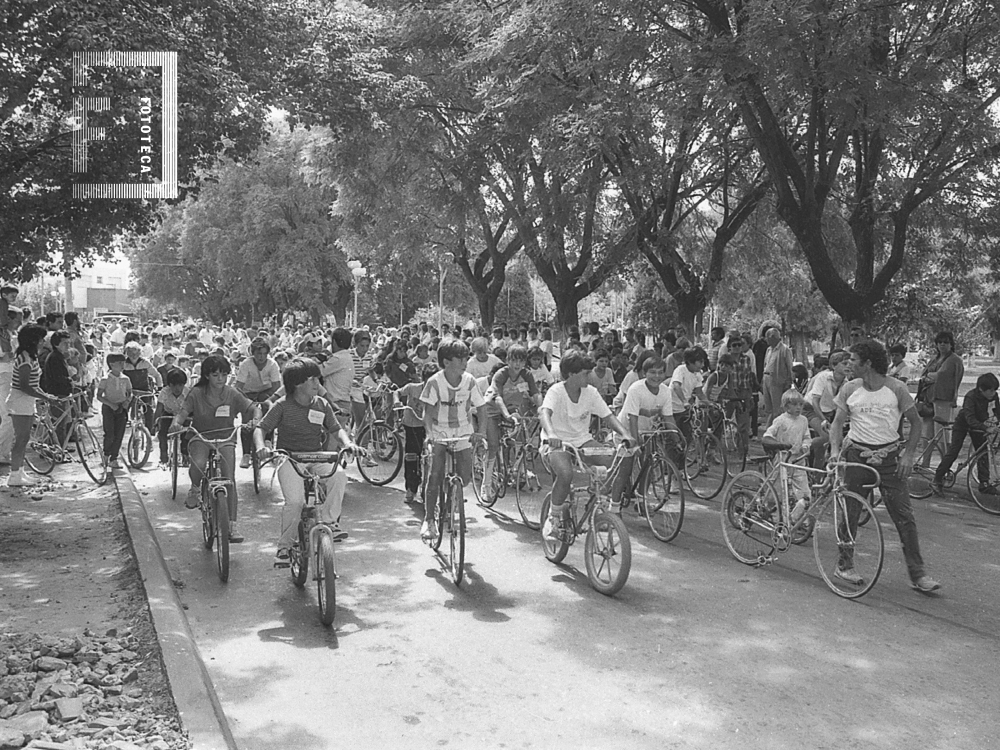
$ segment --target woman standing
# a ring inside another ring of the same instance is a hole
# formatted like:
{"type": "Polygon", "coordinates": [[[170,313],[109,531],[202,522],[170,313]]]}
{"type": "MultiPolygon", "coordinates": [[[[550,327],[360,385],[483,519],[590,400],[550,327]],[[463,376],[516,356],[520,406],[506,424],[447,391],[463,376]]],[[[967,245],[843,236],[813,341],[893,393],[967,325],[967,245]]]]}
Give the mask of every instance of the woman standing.
{"type": "MultiPolygon", "coordinates": [[[[173,419],[172,428],[177,430],[191,417],[193,428],[210,440],[220,438],[231,432],[237,414],[242,415],[245,423],[260,417],[260,409],[244,395],[226,384],[231,368],[227,359],[212,354],[203,361],[199,380],[191,389],[181,410],[173,419]]],[[[192,483],[185,505],[191,509],[198,507],[200,500],[200,484],[210,448],[201,440],[193,439],[189,442],[189,474],[192,483]]],[[[221,449],[221,464],[225,477],[231,481],[228,494],[229,513],[231,521],[230,542],[241,543],[245,538],[236,532],[237,500],[235,489],[235,435],[221,449]]]]}
{"type": "MultiPolygon", "coordinates": [[[[922,417],[924,438],[933,439],[935,419],[950,422],[954,421],[958,389],[964,375],[964,365],[961,357],[954,352],[954,337],[950,331],[941,331],[935,338],[937,355],[925,368],[921,376],[917,400],[933,404],[933,415],[922,417]]],[[[950,440],[950,430],[945,430],[946,440],[950,440]]]]}
{"type": "Polygon", "coordinates": [[[11,453],[11,472],[8,478],[8,487],[34,486],[37,481],[25,475],[23,468],[24,459],[35,414],[36,398],[43,398],[52,401],[55,397],[39,389],[41,370],[37,357],[38,344],[45,338],[47,331],[43,327],[35,325],[27,325],[18,330],[11,390],[7,398],[6,405],[14,430],[14,441],[11,453]]]}

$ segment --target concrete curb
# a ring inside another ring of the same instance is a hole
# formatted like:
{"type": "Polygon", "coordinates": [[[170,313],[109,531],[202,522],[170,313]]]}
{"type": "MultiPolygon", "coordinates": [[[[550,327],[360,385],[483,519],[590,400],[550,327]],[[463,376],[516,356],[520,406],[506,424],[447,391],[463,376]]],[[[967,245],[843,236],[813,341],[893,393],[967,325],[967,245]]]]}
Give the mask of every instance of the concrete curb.
{"type": "Polygon", "coordinates": [[[138,564],[171,689],[183,728],[187,732],[195,750],[239,750],[206,667],[201,656],[175,588],[144,504],[128,472],[117,469],[114,473],[126,524],[138,564]]]}

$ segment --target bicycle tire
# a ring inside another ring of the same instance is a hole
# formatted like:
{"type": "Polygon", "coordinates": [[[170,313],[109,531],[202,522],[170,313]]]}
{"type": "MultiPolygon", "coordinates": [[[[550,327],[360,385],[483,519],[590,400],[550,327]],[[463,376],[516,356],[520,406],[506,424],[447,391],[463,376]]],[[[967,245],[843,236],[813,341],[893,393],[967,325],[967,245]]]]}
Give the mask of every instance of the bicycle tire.
{"type": "Polygon", "coordinates": [[[672,461],[659,456],[654,456],[646,473],[641,502],[644,515],[653,535],[662,542],[669,542],[676,538],[683,524],[685,505],[683,483],[680,472],[672,461]]]}
{"type": "Polygon", "coordinates": [[[383,486],[395,479],[402,467],[404,459],[403,443],[398,434],[384,423],[374,422],[365,426],[358,435],[357,444],[364,449],[358,455],[356,459],[359,471],[365,480],[375,486],[383,486]]]}
{"type": "Polygon", "coordinates": [[[725,449],[727,474],[731,477],[746,470],[746,464],[748,452],[748,447],[734,422],[727,419],[724,423],[724,430],[723,445],[725,449]]]}
{"type": "Polygon", "coordinates": [[[516,505],[523,522],[529,529],[536,530],[541,529],[542,521],[541,511],[543,502],[551,486],[551,481],[545,481],[548,477],[548,473],[544,468],[540,454],[534,446],[525,446],[516,468],[514,480],[516,505]]]}
{"type": "MultiPolygon", "coordinates": [[[[493,507],[499,498],[504,494],[500,488],[505,488],[507,480],[506,474],[508,470],[502,447],[495,460],[493,473],[489,487],[483,492],[481,486],[477,498],[478,502],[482,507],[489,508],[493,507]]],[[[480,478],[480,485],[485,474],[485,462],[483,468],[483,477],[480,478]]]]}
{"type": "Polygon", "coordinates": [[[36,418],[32,427],[25,455],[25,462],[36,474],[47,475],[53,471],[56,461],[56,453],[54,449],[56,442],[55,437],[48,423],[40,419],[36,418]]]}
{"type": "Polygon", "coordinates": [[[316,577],[320,620],[324,626],[331,626],[335,618],[336,606],[336,571],[334,547],[333,542],[328,533],[319,533],[316,556],[316,577]]]}
{"type": "Polygon", "coordinates": [[[585,565],[591,586],[598,592],[607,596],[612,596],[624,586],[629,576],[631,564],[631,544],[627,528],[621,518],[614,514],[598,510],[593,516],[592,521],[585,537],[584,545],[585,565]]]}
{"type": "Polygon", "coordinates": [[[465,529],[464,494],[461,480],[455,478],[450,485],[449,500],[449,519],[450,551],[449,566],[453,581],[456,585],[460,585],[464,575],[465,553],[465,529]]]}
{"type": "Polygon", "coordinates": [[[920,438],[912,472],[909,478],[909,496],[914,499],[924,499],[931,496],[934,491],[933,485],[935,473],[943,458],[937,439],[930,443],[924,438],[920,438]]]}
{"type": "Polygon", "coordinates": [[[254,492],[259,495],[260,490],[261,466],[260,459],[256,450],[254,448],[251,452],[251,465],[253,481],[254,492]]]}
{"type": "Polygon", "coordinates": [[[772,533],[775,527],[773,518],[778,512],[778,498],[763,476],[753,471],[739,473],[731,482],[722,504],[721,521],[724,540],[731,554],[740,562],[752,566],[761,565],[769,559],[775,550],[772,533]]]}
{"type": "MultiPolygon", "coordinates": [[[[985,512],[992,515],[1000,515],[1000,495],[990,493],[985,491],[981,482],[977,458],[972,458],[970,462],[967,473],[967,487],[970,495],[977,506],[985,512]]],[[[987,443],[981,450],[987,454],[990,474],[989,481],[986,486],[1000,492],[1000,484],[998,480],[1000,476],[1000,465],[998,465],[997,454],[987,443]]]]}
{"type": "Polygon", "coordinates": [[[213,502],[215,520],[216,554],[219,577],[221,582],[226,583],[229,577],[230,569],[230,548],[229,535],[230,519],[227,494],[224,490],[218,490],[214,493],[213,502]]]}
{"type": "Polygon", "coordinates": [[[867,500],[855,493],[845,490],[835,491],[832,497],[818,503],[814,514],[813,540],[815,559],[821,575],[828,587],[838,596],[851,599],[858,598],[869,592],[878,581],[884,563],[884,539],[881,524],[867,500]],[[852,538],[846,523],[849,503],[856,503],[871,516],[869,523],[863,526],[859,525],[852,538]],[[861,577],[861,583],[853,583],[838,577],[837,572],[841,563],[841,550],[850,547],[853,568],[861,577]]]}
{"type": "Polygon", "coordinates": [[[725,486],[728,478],[727,471],[727,457],[714,434],[704,433],[691,441],[685,454],[685,474],[689,488],[693,494],[701,499],[708,500],[717,496],[725,486]]]}
{"type": "Polygon", "coordinates": [[[201,491],[201,502],[200,507],[202,515],[203,544],[206,550],[210,550],[214,547],[215,537],[214,515],[211,510],[211,501],[210,501],[207,481],[202,481],[200,489],[201,491]]]}
{"type": "Polygon", "coordinates": [[[79,457],[86,471],[93,481],[100,486],[106,483],[108,476],[108,466],[104,458],[102,448],[91,428],[86,423],[81,421],[76,425],[76,446],[79,457]]]}
{"type": "Polygon", "coordinates": [[[431,540],[431,547],[434,551],[438,551],[443,540],[445,519],[450,515],[447,507],[446,490],[445,488],[446,482],[443,480],[439,493],[434,512],[436,517],[436,534],[431,540]]]}
{"type": "MultiPolygon", "coordinates": [[[[564,560],[568,552],[571,543],[565,538],[565,524],[569,523],[569,519],[564,519],[564,536],[558,539],[554,539],[546,536],[543,531],[542,536],[543,549],[545,556],[550,562],[558,564],[564,560]]],[[[540,528],[544,530],[544,519],[548,517],[551,500],[551,491],[545,497],[542,504],[540,517],[542,521],[540,528]]]]}
{"type": "Polygon", "coordinates": [[[485,472],[485,464],[488,452],[488,448],[485,441],[477,441],[473,447],[473,493],[478,503],[483,504],[482,491],[482,483],[485,472]]]}
{"type": "Polygon", "coordinates": [[[170,461],[171,483],[172,499],[176,499],[177,493],[177,488],[179,472],[180,452],[180,437],[176,435],[171,438],[170,449],[170,461]]]}
{"type": "Polygon", "coordinates": [[[152,440],[149,432],[143,424],[134,425],[127,444],[127,451],[126,458],[130,467],[136,469],[140,469],[144,467],[148,460],[152,449],[152,440]]]}
{"type": "Polygon", "coordinates": [[[300,520],[298,524],[298,546],[289,550],[289,559],[290,563],[289,568],[292,581],[295,586],[299,588],[303,588],[307,580],[309,564],[308,535],[305,521],[300,520]]]}

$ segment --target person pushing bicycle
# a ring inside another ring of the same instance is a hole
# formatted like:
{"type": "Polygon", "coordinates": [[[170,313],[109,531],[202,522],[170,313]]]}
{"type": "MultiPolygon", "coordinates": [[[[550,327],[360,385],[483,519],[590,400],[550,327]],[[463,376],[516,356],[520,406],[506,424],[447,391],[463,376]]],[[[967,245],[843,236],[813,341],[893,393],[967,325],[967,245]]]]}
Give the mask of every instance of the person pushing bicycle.
{"type": "MultiPolygon", "coordinates": [[[[967,435],[971,438],[974,449],[978,451],[984,444],[988,436],[996,434],[1000,428],[994,423],[989,422],[991,407],[994,417],[1000,420],[1000,400],[997,395],[1000,388],[1000,380],[992,373],[984,373],[977,378],[976,388],[965,395],[962,407],[957,417],[952,430],[952,439],[947,452],[935,472],[933,487],[935,494],[943,494],[943,479],[958,457],[967,435]]],[[[989,455],[984,450],[977,459],[979,487],[980,493],[997,496],[1000,492],[995,485],[995,479],[991,479],[989,455]]]]}

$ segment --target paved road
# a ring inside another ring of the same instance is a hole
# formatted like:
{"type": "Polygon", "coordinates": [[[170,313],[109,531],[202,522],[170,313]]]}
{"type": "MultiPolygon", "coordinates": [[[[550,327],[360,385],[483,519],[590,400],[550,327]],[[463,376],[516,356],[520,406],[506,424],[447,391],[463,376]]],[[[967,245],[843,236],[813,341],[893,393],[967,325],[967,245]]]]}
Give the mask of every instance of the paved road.
{"type": "Polygon", "coordinates": [[[909,590],[895,531],[887,528],[887,566],[876,589],[859,603],[841,600],[828,591],[816,572],[810,548],[795,548],[768,569],[754,570],[734,562],[722,542],[716,503],[692,503],[679,539],[664,546],[633,518],[633,570],[626,588],[613,600],[599,595],[587,584],[580,548],[573,548],[562,568],[545,561],[537,537],[504,513],[517,517],[511,501],[500,500],[495,514],[471,504],[468,582],[457,590],[418,535],[418,519],[396,489],[351,482],[344,516],[352,537],[338,548],[338,613],[333,631],[318,623],[315,590],[295,590],[286,572],[271,569],[280,508],[268,488],[255,498],[247,471],[239,471],[246,544],[236,548],[229,585],[217,581],[213,555],[201,549],[198,517],[169,499],[165,472],[136,473],[183,601],[240,747],[257,748],[597,748],[977,748],[997,743],[998,590],[1000,519],[988,517],[957,496],[917,504],[925,557],[945,586],[942,597],[925,597],[909,590]]]}

